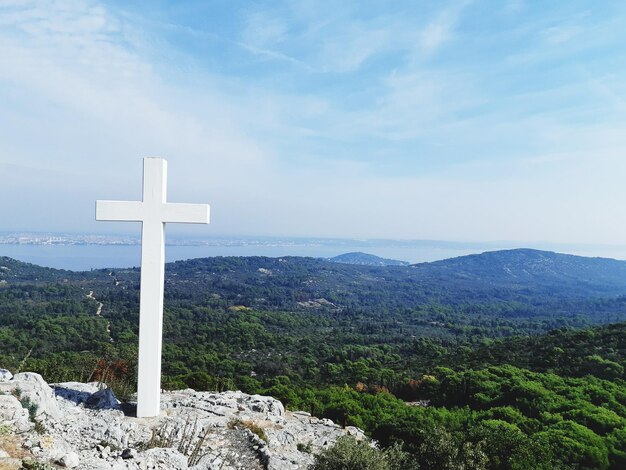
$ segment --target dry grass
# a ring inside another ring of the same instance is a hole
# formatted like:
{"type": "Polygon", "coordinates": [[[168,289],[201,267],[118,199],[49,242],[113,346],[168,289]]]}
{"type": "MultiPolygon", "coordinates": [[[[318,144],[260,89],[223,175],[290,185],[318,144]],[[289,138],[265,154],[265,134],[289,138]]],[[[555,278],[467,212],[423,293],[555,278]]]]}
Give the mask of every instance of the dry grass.
{"type": "Polygon", "coordinates": [[[15,435],[0,435],[0,448],[7,452],[11,458],[17,458],[21,459],[27,456],[26,451],[22,448],[21,444],[21,440],[15,435]]]}
{"type": "MultiPolygon", "coordinates": [[[[21,444],[21,440],[15,435],[10,434],[8,435],[0,435],[0,448],[8,453],[11,458],[18,459],[22,459],[27,456],[27,452],[22,448],[21,444]]],[[[18,470],[20,467],[20,465],[12,463],[0,462],[0,470],[18,470]]]]}
{"type": "Polygon", "coordinates": [[[261,439],[267,443],[268,439],[266,435],[263,427],[254,422],[250,420],[233,419],[227,425],[229,429],[242,429],[244,428],[249,430],[256,435],[261,439]]]}
{"type": "Polygon", "coordinates": [[[21,467],[19,465],[15,464],[5,463],[0,461],[0,470],[17,470],[21,467]]]}
{"type": "Polygon", "coordinates": [[[189,415],[181,429],[181,424],[176,424],[165,422],[158,428],[153,430],[151,440],[146,444],[146,448],[153,448],[157,447],[162,448],[177,448],[179,452],[188,457],[188,465],[192,466],[196,465],[204,454],[204,445],[212,428],[207,427],[204,431],[202,426],[198,424],[197,416],[193,422],[189,415]]]}

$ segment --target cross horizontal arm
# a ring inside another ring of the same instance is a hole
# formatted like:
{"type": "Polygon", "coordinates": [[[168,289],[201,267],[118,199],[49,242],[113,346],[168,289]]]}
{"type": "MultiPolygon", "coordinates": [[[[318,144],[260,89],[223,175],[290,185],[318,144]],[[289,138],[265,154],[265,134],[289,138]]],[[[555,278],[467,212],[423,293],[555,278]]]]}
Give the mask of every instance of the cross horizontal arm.
{"type": "Polygon", "coordinates": [[[98,200],[96,203],[96,220],[103,221],[143,221],[145,215],[145,211],[143,207],[143,203],[138,201],[120,201],[98,200]]]}
{"type": "Polygon", "coordinates": [[[170,223],[187,223],[208,224],[210,217],[210,206],[207,204],[195,204],[173,203],[166,203],[163,207],[162,212],[163,218],[163,222],[170,223]]]}

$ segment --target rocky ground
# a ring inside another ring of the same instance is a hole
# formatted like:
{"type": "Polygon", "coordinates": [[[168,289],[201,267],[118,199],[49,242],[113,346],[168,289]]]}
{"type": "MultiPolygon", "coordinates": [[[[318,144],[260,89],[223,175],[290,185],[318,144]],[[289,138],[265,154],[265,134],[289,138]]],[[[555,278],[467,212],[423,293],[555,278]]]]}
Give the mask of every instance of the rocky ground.
{"type": "Polygon", "coordinates": [[[348,434],[363,439],[363,433],[355,428],[342,429],[328,420],[311,417],[307,412],[286,412],[281,402],[270,397],[233,392],[216,393],[185,390],[162,393],[161,415],[154,418],[135,418],[132,405],[119,403],[110,389],[99,383],[65,383],[48,385],[39,374],[21,373],[14,376],[0,374],[0,470],[25,468],[40,469],[59,467],[83,469],[268,469],[275,470],[307,468],[312,462],[314,453],[333,444],[339,437],[348,434]]]}

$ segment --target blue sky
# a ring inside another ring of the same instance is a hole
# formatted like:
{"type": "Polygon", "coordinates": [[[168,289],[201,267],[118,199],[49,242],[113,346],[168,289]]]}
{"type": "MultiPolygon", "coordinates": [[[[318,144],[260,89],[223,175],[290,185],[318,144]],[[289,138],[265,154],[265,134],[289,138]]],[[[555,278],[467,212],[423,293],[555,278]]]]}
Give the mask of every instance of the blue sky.
{"type": "Polygon", "coordinates": [[[93,222],[93,200],[140,197],[141,156],[165,156],[170,162],[170,200],[212,204],[212,227],[180,229],[195,234],[263,234],[342,237],[434,239],[479,241],[512,240],[527,244],[537,241],[622,244],[626,236],[626,218],[619,212],[626,198],[626,31],[626,3],[619,1],[404,1],[356,2],[296,1],[292,2],[194,1],[97,2],[88,0],[0,1],[0,201],[0,227],[5,230],[128,231],[126,226],[93,222]]]}

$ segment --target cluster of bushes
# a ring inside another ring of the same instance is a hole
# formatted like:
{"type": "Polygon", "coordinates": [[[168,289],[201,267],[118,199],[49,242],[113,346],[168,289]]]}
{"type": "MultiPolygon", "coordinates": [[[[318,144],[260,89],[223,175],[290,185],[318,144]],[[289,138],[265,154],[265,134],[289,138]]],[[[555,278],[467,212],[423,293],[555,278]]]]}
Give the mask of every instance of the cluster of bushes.
{"type": "Polygon", "coordinates": [[[287,379],[281,378],[265,391],[284,400],[290,407],[307,410],[345,425],[362,427],[384,447],[400,444],[403,450],[422,462],[430,462],[426,468],[493,468],[504,469],[527,468],[572,468],[591,469],[624,468],[626,464],[626,388],[623,382],[616,383],[590,376],[569,379],[550,374],[533,372],[509,366],[501,366],[477,371],[471,370],[459,372],[444,368],[437,369],[417,387],[424,401],[421,406],[413,406],[387,392],[372,393],[347,387],[329,387],[321,389],[291,387],[287,379]]]}

